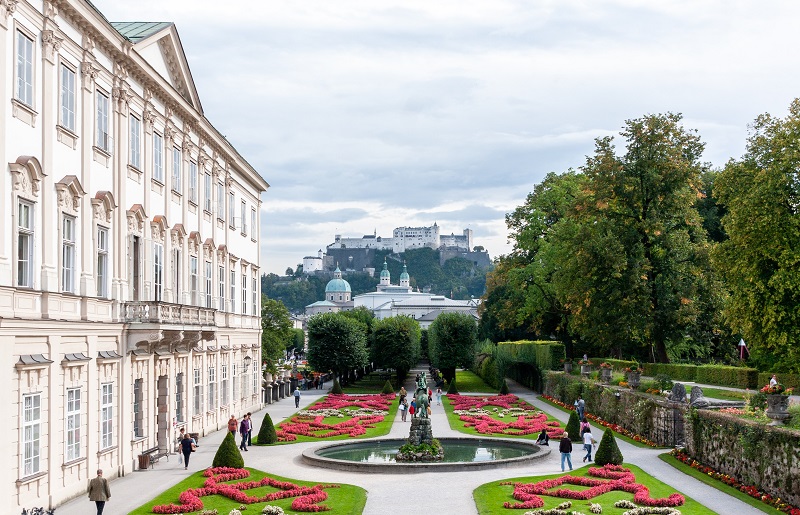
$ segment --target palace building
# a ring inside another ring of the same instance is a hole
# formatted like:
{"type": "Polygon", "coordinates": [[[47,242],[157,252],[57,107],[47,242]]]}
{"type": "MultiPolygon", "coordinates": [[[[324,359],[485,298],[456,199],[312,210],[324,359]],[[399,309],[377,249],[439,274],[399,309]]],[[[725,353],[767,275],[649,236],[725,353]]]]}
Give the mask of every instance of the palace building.
{"type": "Polygon", "coordinates": [[[0,486],[9,514],[40,506],[53,507],[85,492],[87,481],[99,467],[111,478],[135,471],[141,452],[172,452],[179,428],[201,435],[225,427],[229,417],[261,408],[260,237],[261,194],[270,186],[205,117],[174,23],[111,23],[87,0],[0,0],[0,163],[0,308],[0,379],[5,397],[0,406],[9,418],[0,431],[0,453],[10,459],[0,473],[0,486]]]}

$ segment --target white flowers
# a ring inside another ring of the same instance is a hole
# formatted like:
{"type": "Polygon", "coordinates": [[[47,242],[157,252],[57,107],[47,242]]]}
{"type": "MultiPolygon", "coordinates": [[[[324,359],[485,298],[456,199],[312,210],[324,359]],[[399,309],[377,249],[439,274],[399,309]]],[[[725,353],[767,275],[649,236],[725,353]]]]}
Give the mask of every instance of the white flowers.
{"type": "Polygon", "coordinates": [[[630,509],[637,508],[636,504],[628,500],[620,500],[616,502],[615,501],[614,506],[618,508],[630,509]]]}
{"type": "Polygon", "coordinates": [[[591,504],[590,505],[590,513],[595,514],[602,514],[602,506],[599,504],[593,503],[591,504]]]}
{"type": "Polygon", "coordinates": [[[234,509],[230,511],[228,515],[242,515],[241,511],[237,509],[234,509]]]}
{"type": "Polygon", "coordinates": [[[680,511],[674,508],[670,507],[639,507],[622,513],[624,515],[681,515],[680,511]]]}
{"type": "Polygon", "coordinates": [[[565,501],[556,506],[556,509],[563,510],[565,510],[571,508],[572,504],[572,502],[570,501],[565,501]]]}
{"type": "Polygon", "coordinates": [[[263,508],[263,509],[261,513],[265,515],[284,515],[284,512],[282,508],[278,506],[268,505],[263,508]]]}

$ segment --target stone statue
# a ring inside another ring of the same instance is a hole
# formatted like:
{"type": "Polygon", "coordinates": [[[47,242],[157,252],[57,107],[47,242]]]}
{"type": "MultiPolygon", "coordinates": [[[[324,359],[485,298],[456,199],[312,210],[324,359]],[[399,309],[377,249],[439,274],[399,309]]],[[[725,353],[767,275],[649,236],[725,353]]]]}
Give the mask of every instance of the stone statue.
{"type": "Polygon", "coordinates": [[[427,409],[429,404],[428,397],[427,381],[425,371],[418,376],[417,387],[415,392],[416,406],[416,410],[414,416],[416,418],[420,418],[427,419],[428,417],[427,409]]]}
{"type": "Polygon", "coordinates": [[[699,386],[694,386],[691,388],[690,399],[690,406],[696,408],[703,408],[707,407],[711,405],[711,403],[708,399],[704,397],[702,390],[699,386]]]}
{"type": "Polygon", "coordinates": [[[681,383],[675,383],[668,398],[670,401],[681,402],[686,402],[686,391],[685,386],[681,383]]]}

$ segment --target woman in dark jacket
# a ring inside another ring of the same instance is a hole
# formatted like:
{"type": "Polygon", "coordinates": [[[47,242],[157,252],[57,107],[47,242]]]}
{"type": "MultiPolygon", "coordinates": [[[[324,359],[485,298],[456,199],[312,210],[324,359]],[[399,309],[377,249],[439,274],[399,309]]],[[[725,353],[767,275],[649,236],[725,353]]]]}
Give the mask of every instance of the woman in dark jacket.
{"type": "Polygon", "coordinates": [[[187,432],[181,442],[181,451],[184,457],[185,466],[185,470],[188,469],[188,465],[190,456],[192,451],[193,443],[191,438],[187,432]]]}

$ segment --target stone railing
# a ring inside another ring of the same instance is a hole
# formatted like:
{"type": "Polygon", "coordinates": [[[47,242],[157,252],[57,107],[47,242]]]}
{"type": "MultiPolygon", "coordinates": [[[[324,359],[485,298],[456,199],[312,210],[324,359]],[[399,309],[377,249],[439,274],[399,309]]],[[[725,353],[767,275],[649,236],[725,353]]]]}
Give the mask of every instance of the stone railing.
{"type": "Polygon", "coordinates": [[[123,322],[130,323],[172,324],[189,325],[216,325],[214,314],[215,309],[187,305],[166,303],[155,301],[132,301],[123,304],[123,322]]]}

